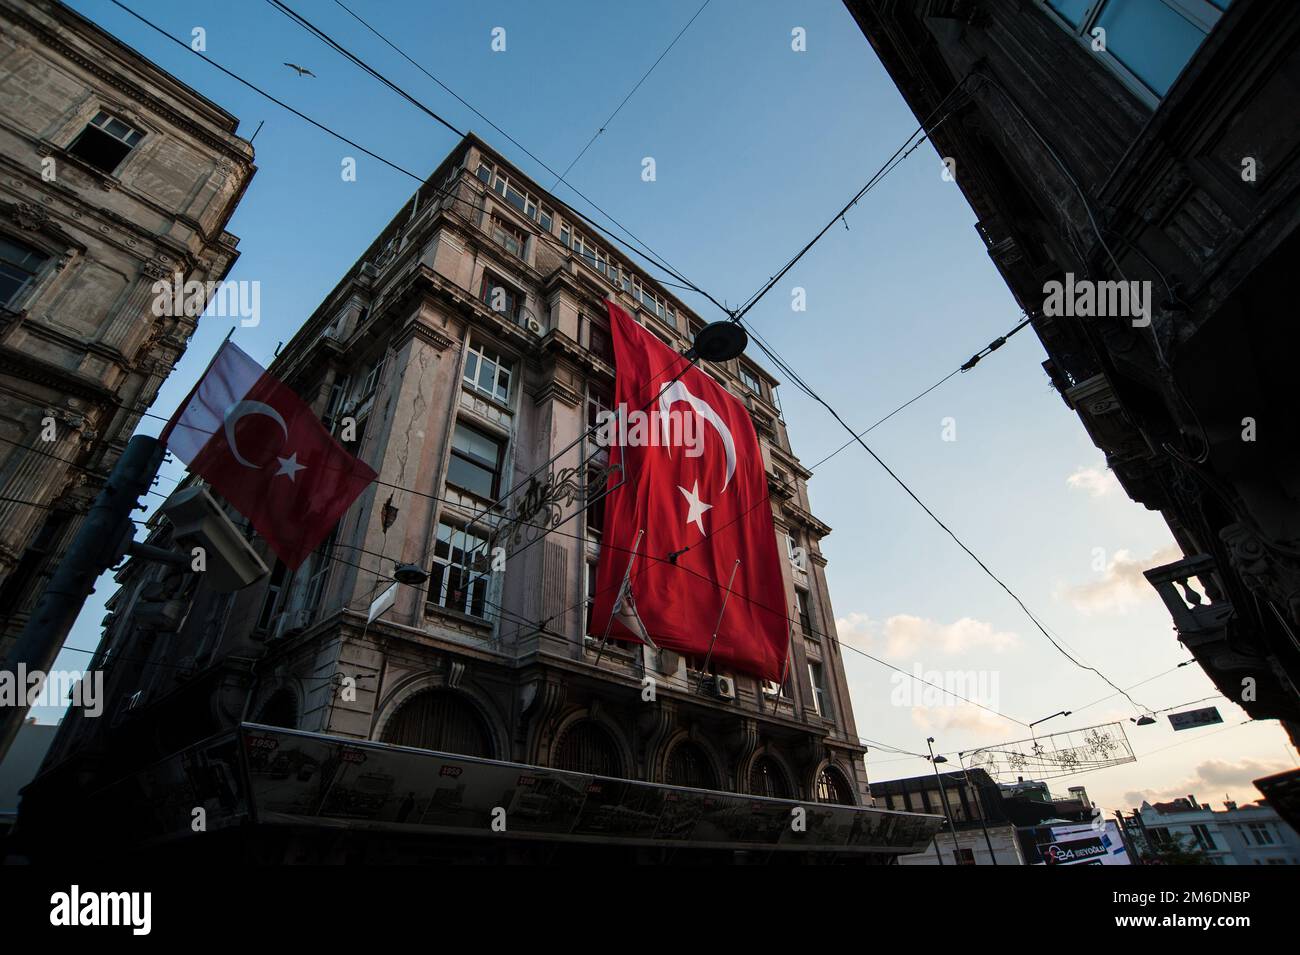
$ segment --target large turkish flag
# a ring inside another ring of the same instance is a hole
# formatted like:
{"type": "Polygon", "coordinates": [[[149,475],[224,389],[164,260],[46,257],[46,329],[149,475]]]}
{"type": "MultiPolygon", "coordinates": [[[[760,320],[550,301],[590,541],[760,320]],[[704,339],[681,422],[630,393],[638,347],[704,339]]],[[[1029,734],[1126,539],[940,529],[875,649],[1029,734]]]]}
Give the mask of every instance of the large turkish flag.
{"type": "Polygon", "coordinates": [[[713,648],[713,660],[725,667],[773,681],[782,680],[788,648],[788,610],[768,496],[765,470],[753,424],[745,407],[706,373],[688,362],[610,301],[608,307],[613,336],[616,371],[615,403],[629,424],[610,449],[611,464],[622,464],[625,473],[611,475],[590,633],[628,640],[641,638],[623,622],[627,608],[611,618],[635,546],[630,588],[636,612],[655,646],[703,658],[707,652],[734,569],[735,575],[713,648]],[[641,409],[647,409],[648,428],[635,425],[641,409]],[[676,440],[695,433],[698,442],[676,440]]]}
{"type": "Polygon", "coordinates": [[[348,507],[377,474],[336,442],[309,407],[292,391],[231,342],[226,342],[194,389],[164,428],[159,440],[249,520],[289,569],[296,569],[329,534],[348,507]]]}

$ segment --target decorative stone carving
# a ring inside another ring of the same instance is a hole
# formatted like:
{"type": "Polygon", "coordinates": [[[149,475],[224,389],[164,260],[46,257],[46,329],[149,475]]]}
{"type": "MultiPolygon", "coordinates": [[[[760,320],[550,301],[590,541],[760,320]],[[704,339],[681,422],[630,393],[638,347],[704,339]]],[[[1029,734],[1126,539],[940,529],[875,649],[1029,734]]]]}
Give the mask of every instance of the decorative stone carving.
{"type": "Polygon", "coordinates": [[[49,213],[43,207],[24,202],[19,204],[13,209],[12,216],[15,223],[20,229],[33,232],[42,230],[49,222],[49,213]]]}
{"type": "Polygon", "coordinates": [[[1247,585],[1263,599],[1271,601],[1283,609],[1292,625],[1300,625],[1300,563],[1269,548],[1259,535],[1242,523],[1227,525],[1219,534],[1227,547],[1229,559],[1247,585]]]}

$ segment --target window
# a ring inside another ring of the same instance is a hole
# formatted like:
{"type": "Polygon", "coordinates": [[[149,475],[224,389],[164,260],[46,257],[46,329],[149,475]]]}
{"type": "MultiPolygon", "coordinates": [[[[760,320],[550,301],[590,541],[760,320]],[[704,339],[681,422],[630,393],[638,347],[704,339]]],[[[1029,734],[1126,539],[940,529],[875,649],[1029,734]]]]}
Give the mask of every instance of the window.
{"type": "Polygon", "coordinates": [[[256,626],[257,630],[265,631],[270,630],[281,607],[286,573],[286,565],[281,561],[277,560],[271,573],[269,583],[258,618],[256,626]]]}
{"type": "Polygon", "coordinates": [[[839,770],[832,766],[827,766],[818,775],[816,787],[816,798],[818,802],[845,805],[853,805],[854,801],[850,793],[846,780],[839,770]]]}
{"type": "Polygon", "coordinates": [[[802,632],[806,636],[820,636],[813,628],[811,619],[809,597],[807,591],[796,588],[795,592],[796,600],[796,607],[802,632]]]}
{"type": "Polygon", "coordinates": [[[327,429],[333,433],[336,417],[344,406],[344,402],[349,392],[351,381],[350,375],[336,380],[331,389],[322,422],[327,429]]]}
{"type": "Polygon", "coordinates": [[[825,688],[823,667],[821,663],[810,661],[808,665],[810,681],[812,689],[814,707],[817,713],[824,718],[831,719],[829,704],[829,698],[825,688]]]}
{"type": "Polygon", "coordinates": [[[586,417],[588,429],[593,429],[600,425],[605,418],[606,414],[612,411],[612,400],[607,392],[601,389],[589,386],[586,401],[586,417]]]}
{"type": "Polygon", "coordinates": [[[494,241],[516,257],[523,258],[526,242],[526,236],[522,231],[493,216],[491,223],[490,233],[494,241]]]}
{"type": "Polygon", "coordinates": [[[143,137],[143,133],[133,128],[121,120],[101,110],[97,114],[69,146],[68,153],[107,173],[114,171],[143,137]]]}
{"type": "Polygon", "coordinates": [[[1217,849],[1215,842],[1207,827],[1203,824],[1194,824],[1191,828],[1198,845],[1205,850],[1213,850],[1217,849]]]}
{"type": "Polygon", "coordinates": [[[382,739],[385,743],[477,757],[492,758],[494,751],[489,728],[473,706],[453,692],[445,690],[425,690],[414,695],[400,707],[384,728],[382,739]]]}
{"type": "Polygon", "coordinates": [[[702,789],[716,789],[717,780],[708,756],[699,745],[689,740],[683,740],[674,747],[667,761],[665,781],[670,785],[702,789]]]}
{"type": "Polygon", "coordinates": [[[488,578],[486,571],[489,564],[489,557],[486,537],[440,522],[437,532],[428,595],[429,602],[450,609],[480,617],[486,617],[485,607],[488,578]]]}
{"type": "Polygon", "coordinates": [[[359,400],[363,401],[375,391],[387,357],[386,353],[378,358],[368,372],[362,383],[359,394],[359,400]]]}
{"type": "Polygon", "coordinates": [[[755,795],[784,799],[790,798],[791,788],[784,772],[772,758],[763,754],[756,759],[749,773],[749,792],[755,795]]]}
{"type": "Polygon", "coordinates": [[[454,429],[452,444],[452,455],[447,474],[447,483],[483,498],[494,500],[500,492],[500,482],[504,452],[504,442],[463,422],[459,422],[454,429]]]}
{"type": "Polygon", "coordinates": [[[1274,844],[1274,840],[1271,833],[1268,828],[1264,823],[1253,822],[1248,824],[1249,831],[1254,838],[1256,844],[1261,846],[1274,844]]]}
{"type": "Polygon", "coordinates": [[[607,326],[589,320],[588,327],[588,348],[595,355],[608,363],[613,364],[614,356],[610,331],[607,326]]]}
{"type": "Polygon", "coordinates": [[[1146,99],[1153,102],[1163,98],[1232,0],[1042,0],[1054,15],[1085,43],[1101,45],[1104,30],[1104,48],[1095,53],[1146,99]]]}
{"type": "Polygon", "coordinates": [[[965,848],[957,848],[952,850],[954,863],[958,865],[976,865],[973,849],[965,848]]]}
{"type": "Polygon", "coordinates": [[[546,206],[539,203],[534,196],[527,191],[518,180],[514,180],[485,160],[481,160],[475,175],[511,205],[536,222],[546,231],[551,232],[553,221],[553,212],[546,206]]]}
{"type": "Polygon", "coordinates": [[[524,298],[522,294],[491,274],[484,272],[480,294],[481,300],[493,311],[517,321],[524,298]]]}
{"type": "Polygon", "coordinates": [[[332,553],[337,534],[337,527],[311,557],[305,598],[303,606],[315,619],[320,608],[332,563],[332,553]]]}
{"type": "Polygon", "coordinates": [[[355,422],[351,429],[345,427],[340,431],[339,440],[343,447],[353,455],[359,457],[368,419],[368,415],[355,422]],[[351,432],[349,440],[349,431],[351,432]]]}
{"type": "Polygon", "coordinates": [[[567,730],[555,747],[551,762],[554,768],[600,776],[619,777],[622,763],[614,740],[606,730],[591,719],[582,719],[567,730]]]}
{"type": "Polygon", "coordinates": [[[590,633],[596,589],[597,570],[598,566],[595,562],[586,562],[585,567],[585,595],[586,611],[585,616],[586,632],[590,633]]]}
{"type": "Polygon", "coordinates": [[[804,561],[804,554],[793,535],[787,533],[785,537],[787,553],[789,559],[792,566],[799,570],[805,570],[804,561]]]}
{"type": "Polygon", "coordinates": [[[605,487],[596,487],[599,472],[599,468],[593,468],[588,471],[587,480],[588,498],[584,514],[587,535],[591,540],[599,541],[603,532],[607,491],[605,487]],[[595,499],[591,500],[592,495],[595,499]]]}
{"type": "Polygon", "coordinates": [[[49,257],[38,250],[25,244],[0,236],[0,305],[11,307],[15,305],[23,293],[31,284],[49,257]]]}
{"type": "Polygon", "coordinates": [[[762,386],[757,376],[742,363],[739,367],[740,377],[744,386],[753,393],[761,397],[763,394],[762,386]]]}
{"type": "Polygon", "coordinates": [[[508,403],[512,372],[512,363],[497,352],[486,348],[481,345],[474,344],[469,348],[463,379],[465,384],[503,403],[508,403]]]}

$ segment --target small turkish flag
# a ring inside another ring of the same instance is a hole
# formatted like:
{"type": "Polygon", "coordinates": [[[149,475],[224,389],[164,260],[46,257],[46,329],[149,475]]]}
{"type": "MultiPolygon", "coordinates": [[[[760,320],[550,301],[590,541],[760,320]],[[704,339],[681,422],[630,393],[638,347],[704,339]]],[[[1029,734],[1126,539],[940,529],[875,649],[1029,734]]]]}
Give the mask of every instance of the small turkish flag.
{"type": "Polygon", "coordinates": [[[624,474],[611,474],[590,633],[652,643],[664,649],[704,658],[717,628],[713,659],[736,670],[777,682],[783,679],[788,647],[788,610],[768,496],[765,470],[755,430],[746,408],[713,379],[635,322],[624,310],[608,302],[616,365],[616,403],[622,420],[610,450],[611,464],[622,464],[624,474]],[[625,624],[627,589],[649,641],[625,624]],[[621,586],[633,560],[628,587],[621,586]]]}
{"type": "Polygon", "coordinates": [[[378,475],[337,443],[304,401],[234,344],[226,341],[198,383],[161,432],[160,441],[248,519],[289,569],[296,569],[329,534],[348,507],[378,475]]]}

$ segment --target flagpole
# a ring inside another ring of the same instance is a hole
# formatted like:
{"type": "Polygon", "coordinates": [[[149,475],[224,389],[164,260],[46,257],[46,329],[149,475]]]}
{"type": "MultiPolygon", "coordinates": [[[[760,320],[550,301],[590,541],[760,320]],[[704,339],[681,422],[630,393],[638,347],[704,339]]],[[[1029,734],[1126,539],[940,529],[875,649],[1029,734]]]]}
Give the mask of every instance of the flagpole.
{"type": "Polygon", "coordinates": [[[611,630],[614,617],[626,591],[630,589],[630,582],[631,572],[644,531],[642,528],[638,533],[618,593],[612,606],[608,621],[598,649],[598,653],[594,665],[598,666],[611,630]]]}
{"type": "MultiPolygon", "coordinates": [[[[774,714],[778,711],[779,699],[782,692],[789,667],[793,643],[793,622],[788,620],[788,631],[787,654],[783,667],[774,701],[774,714]]],[[[761,691],[760,694],[760,710],[762,709],[761,704],[761,691]]]]}
{"type": "Polygon", "coordinates": [[[731,590],[734,579],[741,561],[738,557],[734,564],[715,627],[703,665],[703,673],[708,674],[712,654],[725,611],[726,606],[732,591],[731,590]]]}

